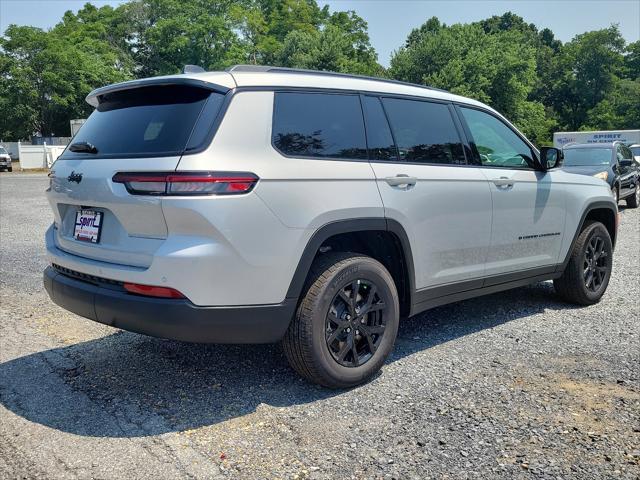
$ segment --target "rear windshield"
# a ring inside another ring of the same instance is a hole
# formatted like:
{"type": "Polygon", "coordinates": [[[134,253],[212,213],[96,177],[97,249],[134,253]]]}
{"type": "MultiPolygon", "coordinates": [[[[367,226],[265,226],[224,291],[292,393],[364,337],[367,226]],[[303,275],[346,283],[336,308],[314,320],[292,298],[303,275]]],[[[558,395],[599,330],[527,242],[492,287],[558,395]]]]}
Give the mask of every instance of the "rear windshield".
{"type": "Polygon", "coordinates": [[[577,148],[575,149],[568,149],[564,150],[564,166],[588,166],[609,165],[613,154],[609,148],[577,148]]]}
{"type": "Polygon", "coordinates": [[[101,158],[179,155],[188,149],[198,148],[207,138],[211,126],[221,106],[223,95],[209,90],[184,86],[175,85],[146,87],[116,92],[106,95],[72,140],[71,145],[87,142],[95,147],[97,153],[73,152],[68,147],[62,158],[101,158]],[[196,129],[196,123],[209,122],[204,127],[200,124],[196,129]]]}

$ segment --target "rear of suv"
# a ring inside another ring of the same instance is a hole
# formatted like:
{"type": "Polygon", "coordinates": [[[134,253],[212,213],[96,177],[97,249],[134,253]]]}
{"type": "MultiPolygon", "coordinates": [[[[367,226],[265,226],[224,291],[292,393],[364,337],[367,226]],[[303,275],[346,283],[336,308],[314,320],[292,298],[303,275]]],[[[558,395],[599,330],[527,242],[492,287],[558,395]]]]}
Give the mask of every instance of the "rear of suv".
{"type": "Polygon", "coordinates": [[[348,387],[363,382],[379,369],[393,348],[399,319],[451,302],[551,279],[561,297],[584,306],[601,300],[610,278],[618,212],[609,187],[601,180],[561,171],[561,151],[549,147],[538,152],[506,119],[485,104],[435,89],[374,78],[266,67],[235,67],[225,72],[193,73],[128,82],[97,89],[86,99],[97,108],[52,168],[48,193],[55,221],[45,235],[50,265],[44,273],[45,287],[54,302],[84,317],[130,331],[191,342],[236,343],[281,342],[291,366],[305,378],[329,387],[348,387]]]}

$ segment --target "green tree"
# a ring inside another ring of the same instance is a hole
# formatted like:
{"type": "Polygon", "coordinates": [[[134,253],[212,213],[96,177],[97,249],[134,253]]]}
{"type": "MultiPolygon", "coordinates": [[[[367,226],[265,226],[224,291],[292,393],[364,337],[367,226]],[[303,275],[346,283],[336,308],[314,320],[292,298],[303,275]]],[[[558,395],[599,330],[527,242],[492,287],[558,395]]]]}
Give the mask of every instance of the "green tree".
{"type": "Polygon", "coordinates": [[[136,0],[122,6],[132,24],[132,35],[129,47],[133,58],[138,66],[137,75],[141,77],[179,73],[186,64],[195,64],[210,70],[222,69],[242,56],[239,39],[234,29],[234,24],[229,10],[238,3],[233,0],[218,0],[213,2],[208,0],[136,0]]]}
{"type": "Polygon", "coordinates": [[[640,40],[627,45],[626,52],[627,52],[624,58],[624,75],[625,77],[633,80],[634,79],[640,78],[640,40]]]}
{"type": "Polygon", "coordinates": [[[320,31],[292,31],[285,38],[277,63],[282,66],[370,75],[379,75],[384,71],[377,62],[377,57],[369,42],[369,38],[366,32],[366,23],[353,12],[338,12],[329,17],[325,26],[320,31]]]}
{"type": "Polygon", "coordinates": [[[538,102],[530,100],[529,96],[536,84],[536,50],[529,40],[538,33],[514,28],[505,29],[493,25],[474,24],[445,26],[433,18],[411,33],[404,47],[393,54],[389,73],[396,79],[439,87],[461,95],[468,96],[489,104],[510,118],[528,135],[536,140],[545,138],[550,125],[546,118],[544,106],[538,102]]]}
{"type": "Polygon", "coordinates": [[[370,44],[366,22],[352,11],[330,13],[328,7],[320,9],[314,0],[256,0],[248,4],[239,4],[232,9],[232,15],[237,21],[243,44],[247,52],[247,63],[272,65],[356,73],[376,74],[384,71],[377,63],[377,56],[370,44]]]}
{"type": "Polygon", "coordinates": [[[547,143],[554,129],[616,128],[638,128],[639,122],[640,41],[626,45],[617,27],[587,32],[563,45],[548,28],[540,30],[512,12],[470,24],[447,26],[434,17],[410,33],[404,43],[393,55],[388,72],[377,63],[377,55],[370,43],[366,22],[353,11],[330,11],[328,6],[320,7],[315,0],[132,0],[117,7],[86,5],[75,14],[68,11],[51,31],[11,25],[0,39],[0,107],[11,114],[0,117],[0,138],[28,138],[32,133],[66,135],[70,118],[86,116],[92,110],[83,100],[93,88],[122,80],[180,72],[185,64],[196,64],[215,71],[236,63],[266,64],[382,76],[439,87],[483,101],[499,110],[536,142],[547,143]]]}
{"type": "Polygon", "coordinates": [[[91,109],[83,100],[89,91],[99,86],[129,78],[131,74],[126,57],[106,41],[90,35],[71,35],[64,29],[45,32],[38,28],[10,25],[0,41],[0,97],[5,111],[13,113],[0,117],[0,135],[4,138],[29,138],[34,132],[44,136],[69,134],[69,119],[85,116],[91,109]]]}
{"type": "Polygon", "coordinates": [[[625,43],[619,31],[618,27],[614,25],[609,28],[585,33],[577,36],[570,42],[564,45],[555,63],[555,68],[560,74],[552,87],[552,100],[562,124],[572,130],[578,130],[587,120],[588,112],[601,102],[613,89],[617,80],[623,69],[625,43]]]}
{"type": "Polygon", "coordinates": [[[584,130],[617,129],[637,129],[640,125],[640,78],[633,80],[625,79],[617,80],[613,88],[604,99],[589,111],[585,122],[579,129],[584,130]]]}

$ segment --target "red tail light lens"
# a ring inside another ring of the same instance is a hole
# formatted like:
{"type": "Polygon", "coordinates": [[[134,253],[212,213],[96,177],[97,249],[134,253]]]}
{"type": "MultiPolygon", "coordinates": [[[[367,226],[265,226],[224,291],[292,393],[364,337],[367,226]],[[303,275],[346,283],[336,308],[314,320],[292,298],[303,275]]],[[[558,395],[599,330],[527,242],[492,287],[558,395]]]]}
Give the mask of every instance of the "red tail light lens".
{"type": "Polygon", "coordinates": [[[129,193],[137,195],[169,195],[178,196],[201,195],[224,195],[243,194],[251,191],[259,179],[256,175],[246,172],[144,172],[134,173],[118,172],[111,178],[114,183],[123,183],[129,193]]]}
{"type": "Polygon", "coordinates": [[[125,289],[130,293],[147,296],[161,298],[180,299],[187,298],[182,293],[172,288],[153,286],[130,283],[124,283],[123,285],[125,289]]]}

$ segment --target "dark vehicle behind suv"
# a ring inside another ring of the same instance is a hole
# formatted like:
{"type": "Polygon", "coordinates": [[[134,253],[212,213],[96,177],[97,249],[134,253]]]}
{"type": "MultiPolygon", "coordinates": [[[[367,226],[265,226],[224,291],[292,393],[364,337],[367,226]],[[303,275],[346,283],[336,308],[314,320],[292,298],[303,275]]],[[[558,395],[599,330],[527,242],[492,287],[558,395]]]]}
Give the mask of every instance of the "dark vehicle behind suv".
{"type": "Polygon", "coordinates": [[[620,142],[592,144],[575,144],[566,146],[563,150],[564,154],[564,170],[574,173],[582,174],[600,178],[609,184],[617,201],[625,199],[629,208],[637,208],[640,201],[640,167],[634,160],[633,154],[630,148],[620,142]]]}

